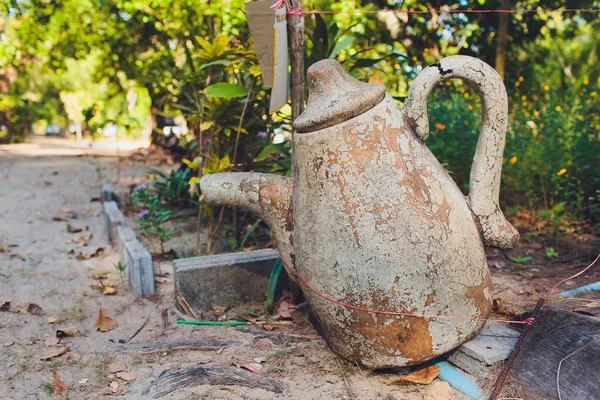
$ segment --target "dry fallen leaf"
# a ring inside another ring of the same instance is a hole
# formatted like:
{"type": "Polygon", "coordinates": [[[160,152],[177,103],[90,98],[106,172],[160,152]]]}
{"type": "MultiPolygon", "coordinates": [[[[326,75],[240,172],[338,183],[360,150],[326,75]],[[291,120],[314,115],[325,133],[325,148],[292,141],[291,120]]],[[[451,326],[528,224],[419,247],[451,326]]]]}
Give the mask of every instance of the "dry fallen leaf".
{"type": "Polygon", "coordinates": [[[53,182],[51,181],[44,181],[44,185],[47,186],[52,186],[53,184],[53,182]]]}
{"type": "Polygon", "coordinates": [[[10,340],[10,341],[4,343],[4,347],[11,347],[15,342],[14,340],[10,340]]]}
{"type": "Polygon", "coordinates": [[[81,228],[75,228],[73,227],[69,224],[67,224],[67,232],[70,233],[78,233],[83,231],[83,229],[81,228]]]}
{"type": "Polygon", "coordinates": [[[47,320],[48,323],[53,324],[59,322],[59,319],[55,317],[48,317],[47,320]]]}
{"type": "Polygon", "coordinates": [[[218,313],[223,313],[227,311],[228,307],[224,306],[212,305],[211,308],[214,311],[218,313]]]}
{"type": "Polygon", "coordinates": [[[389,384],[399,385],[407,383],[424,384],[429,384],[439,375],[440,371],[440,367],[437,365],[431,365],[418,370],[412,372],[408,374],[392,378],[388,383],[389,384]]]}
{"type": "Polygon", "coordinates": [[[296,306],[286,301],[282,301],[278,309],[278,314],[280,318],[291,319],[292,317],[291,312],[296,309],[296,306]]]}
{"type": "Polygon", "coordinates": [[[19,305],[17,308],[17,313],[36,315],[42,315],[43,313],[43,309],[39,306],[36,304],[32,303],[28,303],[24,305],[19,305]]]}
{"type": "Polygon", "coordinates": [[[453,396],[453,391],[448,383],[440,380],[438,380],[430,385],[426,390],[424,396],[424,400],[451,400],[456,396],[453,396]]]}
{"type": "Polygon", "coordinates": [[[263,324],[265,325],[262,325],[264,330],[267,331],[272,331],[277,328],[276,327],[276,326],[268,324],[263,324]]]}
{"type": "Polygon", "coordinates": [[[94,253],[87,255],[85,255],[81,252],[77,253],[76,258],[79,260],[87,260],[91,258],[97,257],[103,254],[105,249],[103,247],[99,247],[94,253]]]}
{"type": "Polygon", "coordinates": [[[505,314],[505,309],[502,298],[495,298],[497,299],[493,299],[493,311],[498,314],[505,314]]]}
{"type": "Polygon", "coordinates": [[[0,253],[4,253],[8,251],[6,247],[2,246],[0,246],[0,253]]]}
{"type": "Polygon", "coordinates": [[[79,234],[81,235],[77,235],[72,238],[71,237],[71,242],[73,242],[77,244],[82,247],[87,246],[89,242],[92,238],[94,234],[88,234],[90,235],[84,234],[79,234]]]}
{"type": "Polygon", "coordinates": [[[177,295],[177,297],[176,298],[179,304],[187,315],[197,320],[200,320],[191,308],[186,300],[181,295],[177,295]]]}
{"type": "Polygon", "coordinates": [[[60,342],[60,338],[56,336],[49,338],[44,344],[44,345],[49,347],[58,345],[60,342]]]}
{"type": "Polygon", "coordinates": [[[68,352],[70,349],[70,347],[64,347],[66,348],[53,350],[46,353],[41,357],[41,360],[48,360],[64,354],[68,352]]]}
{"type": "Polygon", "coordinates": [[[112,330],[116,328],[118,325],[117,321],[114,320],[110,318],[104,313],[102,309],[100,309],[98,315],[97,319],[95,323],[95,327],[100,331],[103,332],[107,332],[112,330]]]}
{"type": "Polygon", "coordinates": [[[117,381],[113,381],[107,389],[106,387],[102,393],[102,394],[107,395],[120,395],[123,389],[123,386],[118,382],[117,381]]]}
{"type": "Polygon", "coordinates": [[[0,311],[8,311],[10,309],[11,303],[10,301],[4,301],[0,300],[0,311]]]}
{"type": "Polygon", "coordinates": [[[118,372],[117,371],[116,376],[128,382],[132,381],[136,379],[136,372],[132,371],[128,371],[130,372],[118,372]]]}
{"type": "Polygon", "coordinates": [[[67,394],[68,391],[68,387],[65,383],[60,380],[60,375],[55,371],[54,370],[53,376],[53,380],[52,384],[53,394],[58,394],[60,395],[67,394]]]}
{"type": "Polygon", "coordinates": [[[79,328],[75,326],[70,326],[68,327],[59,329],[56,331],[56,335],[57,337],[74,336],[77,332],[79,328]]]}
{"type": "Polygon", "coordinates": [[[102,289],[102,293],[105,295],[115,295],[118,293],[116,289],[113,287],[111,282],[109,281],[102,281],[101,280],[100,285],[102,289]]]}
{"type": "Polygon", "coordinates": [[[10,255],[10,258],[17,258],[23,261],[26,261],[25,257],[19,253],[15,253],[10,255]]]}
{"type": "Polygon", "coordinates": [[[125,366],[120,364],[113,363],[107,365],[108,370],[110,373],[114,373],[123,371],[127,368],[125,366]]]}

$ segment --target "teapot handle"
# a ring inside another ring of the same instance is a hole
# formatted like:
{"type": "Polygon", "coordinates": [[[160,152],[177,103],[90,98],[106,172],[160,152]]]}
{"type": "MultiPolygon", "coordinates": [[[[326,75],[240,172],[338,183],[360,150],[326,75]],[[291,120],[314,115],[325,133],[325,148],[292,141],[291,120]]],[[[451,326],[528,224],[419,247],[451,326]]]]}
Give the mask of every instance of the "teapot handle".
{"type": "Polygon", "coordinates": [[[508,119],[508,106],[506,90],[502,80],[498,74],[491,66],[476,58],[465,56],[452,56],[443,59],[438,63],[425,68],[417,77],[410,87],[404,106],[404,111],[410,124],[422,140],[426,140],[429,135],[429,122],[427,110],[427,100],[434,87],[441,81],[459,78],[474,86],[481,99],[482,107],[482,125],[470,175],[470,188],[468,199],[472,211],[480,225],[485,244],[492,247],[503,248],[514,248],[519,242],[519,233],[506,219],[499,206],[499,194],[503,156],[508,119]]]}

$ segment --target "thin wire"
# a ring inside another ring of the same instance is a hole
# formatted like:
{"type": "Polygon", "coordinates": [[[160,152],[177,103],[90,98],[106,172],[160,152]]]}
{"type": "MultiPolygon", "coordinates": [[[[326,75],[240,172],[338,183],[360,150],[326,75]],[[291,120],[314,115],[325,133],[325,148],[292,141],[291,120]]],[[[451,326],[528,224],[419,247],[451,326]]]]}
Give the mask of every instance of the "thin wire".
{"type": "Polygon", "coordinates": [[[395,10],[391,9],[369,10],[334,11],[321,10],[307,11],[300,9],[287,11],[287,15],[325,14],[361,14],[384,13],[420,14],[431,14],[435,13],[440,14],[442,13],[453,14],[461,13],[466,14],[476,14],[497,13],[501,14],[526,13],[600,13],[600,10],[592,9],[572,9],[554,10],[532,9],[517,9],[513,10],[503,9],[493,10],[489,9],[477,10],[395,10]]]}
{"type": "MultiPolygon", "coordinates": [[[[535,318],[528,318],[521,321],[514,321],[483,318],[471,318],[454,316],[440,315],[418,314],[389,311],[375,310],[364,307],[355,306],[333,299],[313,288],[286,259],[280,256],[281,260],[292,273],[312,292],[318,296],[328,301],[346,308],[373,313],[379,314],[401,316],[416,317],[436,319],[454,319],[463,320],[486,321],[491,321],[508,324],[512,323],[517,324],[523,324],[528,326],[532,326],[535,318]]],[[[561,284],[582,274],[594,265],[600,258],[600,253],[593,262],[584,269],[578,273],[561,281],[552,288],[546,301],[542,308],[547,306],[555,289],[561,284]]]]}
{"type": "MultiPolygon", "coordinates": [[[[547,298],[549,302],[553,293],[558,286],[563,283],[580,275],[587,271],[590,268],[600,259],[600,254],[599,254],[594,261],[581,271],[574,275],[564,279],[555,285],[551,290],[547,298]]],[[[543,308],[547,306],[550,303],[546,303],[543,308]]]]}
{"type": "Polygon", "coordinates": [[[402,312],[389,311],[375,310],[363,307],[354,306],[331,298],[315,289],[299,274],[295,268],[294,268],[282,257],[282,261],[295,276],[311,291],[320,297],[330,302],[337,304],[346,308],[373,313],[389,315],[415,317],[437,319],[455,319],[462,320],[485,321],[492,321],[509,324],[509,323],[522,324],[532,326],[534,319],[532,318],[528,318],[522,321],[516,321],[500,320],[485,318],[473,318],[454,316],[421,314],[417,314],[402,312]]]}

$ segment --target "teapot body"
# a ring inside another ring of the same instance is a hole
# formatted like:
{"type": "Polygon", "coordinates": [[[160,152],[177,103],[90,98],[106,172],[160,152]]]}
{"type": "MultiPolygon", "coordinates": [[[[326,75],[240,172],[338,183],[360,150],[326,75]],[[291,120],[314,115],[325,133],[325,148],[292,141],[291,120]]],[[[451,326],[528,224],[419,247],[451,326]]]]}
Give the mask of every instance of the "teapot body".
{"type": "Polygon", "coordinates": [[[371,368],[380,368],[421,363],[454,348],[474,335],[484,323],[476,318],[486,318],[492,309],[492,290],[481,236],[465,197],[436,158],[410,127],[406,117],[387,93],[383,101],[361,115],[327,128],[294,136],[295,165],[294,208],[294,252],[297,271],[318,291],[346,304],[374,310],[425,315],[467,316],[474,319],[439,319],[381,314],[347,308],[323,299],[311,291],[305,293],[333,349],[345,358],[371,368]]]}
{"type": "Polygon", "coordinates": [[[258,214],[271,228],[288,273],[303,290],[332,348],[342,357],[370,368],[397,367],[421,363],[452,350],[477,333],[492,310],[492,289],[483,245],[510,249],[518,244],[519,234],[506,219],[499,206],[500,181],[508,113],[506,90],[500,77],[489,65],[472,57],[452,56],[422,70],[410,87],[402,110],[382,86],[364,83],[352,78],[335,60],[322,60],[310,67],[307,72],[310,94],[306,110],[294,122],[292,178],[254,172],[221,173],[202,177],[200,184],[205,203],[237,206],[258,214]],[[428,134],[427,98],[439,81],[459,78],[476,87],[482,103],[482,125],[471,171],[469,195],[465,196],[425,144],[428,134]]]}

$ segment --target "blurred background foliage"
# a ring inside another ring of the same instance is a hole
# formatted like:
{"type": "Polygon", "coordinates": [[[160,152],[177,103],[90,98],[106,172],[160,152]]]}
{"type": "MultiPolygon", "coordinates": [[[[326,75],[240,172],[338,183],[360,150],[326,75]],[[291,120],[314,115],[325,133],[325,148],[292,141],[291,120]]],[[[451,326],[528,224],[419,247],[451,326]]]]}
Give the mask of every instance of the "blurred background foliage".
{"type": "MultiPolygon", "coordinates": [[[[264,88],[246,21],[243,0],[0,0],[0,141],[19,142],[32,132],[54,124],[65,130],[75,122],[78,135],[95,135],[112,123],[121,135],[139,136],[145,131],[155,144],[167,147],[189,160],[197,159],[195,175],[228,170],[248,170],[290,174],[290,106],[270,115],[268,108],[270,91],[264,88]],[[186,127],[175,134],[165,135],[165,127],[177,125],[186,127]]],[[[515,217],[521,209],[536,213],[564,204],[561,212],[595,227],[600,217],[600,112],[597,95],[600,75],[600,16],[596,13],[444,13],[435,10],[470,10],[503,8],[548,10],[566,8],[599,9],[600,0],[535,1],[481,0],[442,1],[390,0],[352,0],[340,2],[304,1],[304,9],[342,11],[386,9],[431,11],[427,14],[394,13],[307,15],[305,19],[305,67],[323,58],[337,58],[355,78],[381,84],[401,103],[413,78],[426,66],[445,56],[460,54],[475,56],[494,66],[504,78],[510,100],[510,119],[503,174],[502,201],[515,217]]],[[[427,143],[465,191],[480,124],[480,104],[475,92],[458,80],[436,90],[429,101],[432,136],[427,143]]],[[[250,214],[204,208],[209,221],[209,237],[225,230],[232,248],[241,243],[250,228],[259,230],[250,214]]],[[[198,190],[193,181],[190,190],[198,190]]]]}

